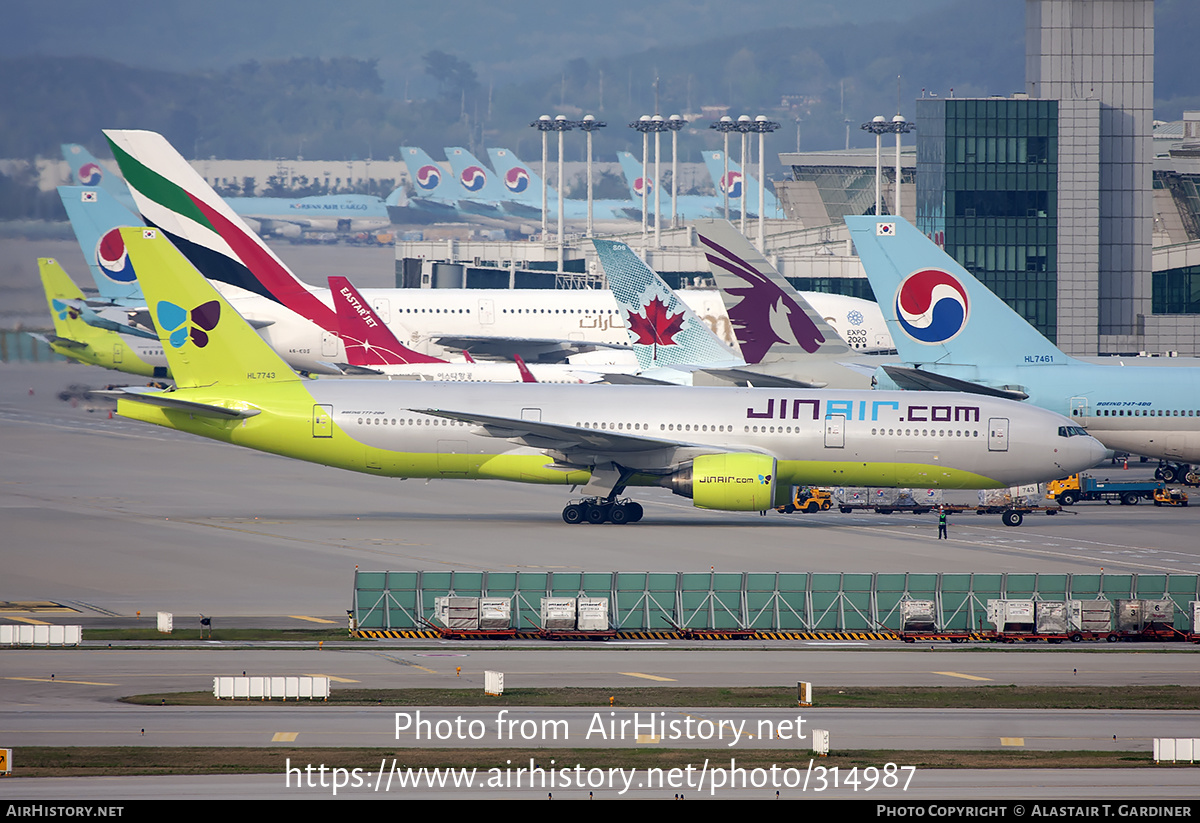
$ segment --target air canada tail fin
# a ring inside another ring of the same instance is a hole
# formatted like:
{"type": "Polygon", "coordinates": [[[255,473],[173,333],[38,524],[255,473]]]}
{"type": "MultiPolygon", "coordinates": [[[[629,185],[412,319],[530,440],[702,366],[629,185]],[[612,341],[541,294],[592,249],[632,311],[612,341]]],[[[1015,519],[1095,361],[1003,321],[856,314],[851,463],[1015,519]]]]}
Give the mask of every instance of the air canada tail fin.
{"type": "Polygon", "coordinates": [[[106,130],[105,135],[133,193],[138,209],[148,224],[160,228],[204,277],[238,287],[275,301],[328,330],[337,330],[336,313],[312,293],[221,198],[211,188],[162,135],[146,131],[106,130]]]}
{"type": "Polygon", "coordinates": [[[141,276],[143,291],[177,386],[184,388],[296,381],[300,379],[291,368],[191,265],[159,230],[151,228],[125,228],[120,231],[127,250],[141,276]]]}
{"type": "Polygon", "coordinates": [[[620,310],[641,370],[681,365],[708,366],[722,366],[745,365],[735,352],[731,351],[627,245],[619,242],[593,239],[598,255],[620,310]]]}
{"type": "Polygon", "coordinates": [[[906,362],[966,365],[1063,365],[1072,359],[1068,357],[914,226],[901,217],[847,216],[845,220],[864,269],[876,295],[900,357],[906,362]]]}
{"type": "Polygon", "coordinates": [[[140,299],[141,294],[135,271],[130,263],[118,230],[122,227],[141,226],[143,221],[118,202],[106,189],[83,186],[59,186],[58,191],[84,257],[88,264],[101,297],[110,301],[126,301],[140,299]]]}
{"type": "MultiPolygon", "coordinates": [[[[540,205],[543,180],[531,166],[525,163],[510,150],[503,148],[489,148],[488,153],[491,164],[500,178],[510,197],[531,205],[540,205]]],[[[554,188],[550,187],[546,191],[548,203],[554,201],[557,196],[554,188]]]]}
{"type": "Polygon", "coordinates": [[[727,310],[744,358],[751,364],[803,357],[814,354],[842,356],[850,352],[849,347],[836,332],[796,291],[792,286],[741,234],[728,220],[696,220],[694,225],[727,310]]]}
{"type": "Polygon", "coordinates": [[[446,361],[411,350],[401,343],[346,277],[331,275],[328,279],[339,322],[339,333],[344,343],[349,365],[361,366],[407,365],[417,363],[442,363],[446,361]]]}

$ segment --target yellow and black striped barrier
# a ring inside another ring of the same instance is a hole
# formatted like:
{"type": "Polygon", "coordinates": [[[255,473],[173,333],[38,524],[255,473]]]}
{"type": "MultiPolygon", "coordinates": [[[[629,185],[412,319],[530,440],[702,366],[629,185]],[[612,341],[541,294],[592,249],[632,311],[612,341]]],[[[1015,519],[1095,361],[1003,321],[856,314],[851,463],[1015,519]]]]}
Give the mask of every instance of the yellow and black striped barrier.
{"type": "MultiPolygon", "coordinates": [[[[685,631],[672,630],[668,631],[640,631],[618,632],[607,636],[617,640],[700,640],[723,641],[737,640],[758,641],[793,641],[797,640],[864,641],[897,640],[902,638],[893,632],[801,631],[767,631],[707,630],[685,631]]],[[[362,629],[352,633],[354,637],[368,639],[489,639],[486,632],[472,633],[442,632],[432,629],[362,629]]],[[[521,640],[550,639],[554,636],[537,631],[518,631],[504,634],[492,633],[491,638],[509,638],[521,640]]],[[[571,637],[587,638],[585,632],[571,632],[571,637]]],[[[969,639],[984,639],[980,636],[969,639]]]]}

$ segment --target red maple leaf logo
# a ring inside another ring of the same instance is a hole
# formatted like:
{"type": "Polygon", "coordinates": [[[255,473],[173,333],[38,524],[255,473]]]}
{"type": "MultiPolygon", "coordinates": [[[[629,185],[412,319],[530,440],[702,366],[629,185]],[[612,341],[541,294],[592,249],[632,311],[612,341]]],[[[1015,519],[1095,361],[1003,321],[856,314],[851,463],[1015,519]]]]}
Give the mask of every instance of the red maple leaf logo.
{"type": "Polygon", "coordinates": [[[637,343],[654,346],[654,359],[657,359],[657,345],[675,345],[674,337],[681,329],[684,317],[683,312],[673,315],[669,314],[665,303],[657,296],[644,308],[643,314],[631,314],[629,318],[630,330],[637,335],[637,343]]]}

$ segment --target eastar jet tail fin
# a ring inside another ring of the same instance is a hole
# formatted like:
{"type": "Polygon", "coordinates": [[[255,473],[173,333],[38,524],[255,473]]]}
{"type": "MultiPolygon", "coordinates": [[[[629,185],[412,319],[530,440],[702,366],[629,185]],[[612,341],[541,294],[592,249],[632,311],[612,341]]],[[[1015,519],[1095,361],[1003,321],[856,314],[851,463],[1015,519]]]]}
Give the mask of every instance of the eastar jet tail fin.
{"type": "Polygon", "coordinates": [[[345,346],[348,362],[355,366],[366,366],[407,365],[419,363],[443,363],[447,361],[411,350],[401,343],[347,278],[331,275],[328,279],[339,322],[339,333],[345,346]]]}
{"type": "Polygon", "coordinates": [[[533,374],[519,354],[513,356],[521,377],[521,382],[528,383],[539,383],[533,374]]]}
{"type": "Polygon", "coordinates": [[[274,300],[328,330],[337,330],[337,320],[334,311],[314,295],[311,288],[299,280],[268,247],[160,134],[146,131],[106,130],[105,134],[121,169],[133,193],[138,209],[148,224],[160,228],[205,278],[229,284],[274,300]]]}
{"type": "Polygon", "coordinates": [[[84,257],[88,264],[100,295],[105,300],[126,302],[141,299],[140,287],[121,240],[119,228],[142,225],[142,221],[105,189],[85,186],[59,186],[58,192],[84,257]]]}
{"type": "Polygon", "coordinates": [[[919,364],[1013,366],[1065,365],[1072,360],[921,232],[901,217],[849,216],[845,219],[861,262],[876,295],[900,357],[906,362],[919,364]]]}
{"type": "Polygon", "coordinates": [[[735,352],[731,351],[625,243],[593,239],[601,263],[621,312],[641,370],[681,365],[704,366],[724,366],[745,365],[735,352]]]}
{"type": "Polygon", "coordinates": [[[143,291],[176,383],[181,388],[296,381],[300,379],[291,368],[189,263],[159,230],[125,228],[120,231],[127,250],[141,276],[143,291]]]}
{"type": "Polygon", "coordinates": [[[695,220],[695,228],[725,304],[744,358],[751,364],[798,358],[814,354],[841,356],[850,353],[849,347],[836,332],[796,291],[792,286],[741,234],[730,222],[722,220],[695,220]]]}

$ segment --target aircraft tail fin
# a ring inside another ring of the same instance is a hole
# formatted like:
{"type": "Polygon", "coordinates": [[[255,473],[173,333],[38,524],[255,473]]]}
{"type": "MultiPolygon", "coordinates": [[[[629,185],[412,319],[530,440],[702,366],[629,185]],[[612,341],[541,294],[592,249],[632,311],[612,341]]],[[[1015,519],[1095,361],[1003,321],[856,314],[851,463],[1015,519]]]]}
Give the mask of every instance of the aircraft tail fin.
{"type": "Polygon", "coordinates": [[[514,359],[519,371],[521,378],[521,382],[528,383],[535,383],[539,382],[528,367],[523,359],[519,354],[515,354],[514,359]]]}
{"type": "MultiPolygon", "coordinates": [[[[728,188],[730,209],[740,211],[743,207],[743,195],[745,202],[745,208],[748,215],[757,215],[759,199],[759,181],[742,170],[740,166],[732,157],[728,158],[727,171],[724,151],[717,150],[703,152],[705,163],[717,192],[717,199],[723,202],[724,194],[728,188]]],[[[763,191],[763,210],[765,215],[771,217],[782,216],[778,200],[772,191],[768,188],[763,191]]]]}
{"type": "Polygon", "coordinates": [[[58,262],[50,258],[39,258],[38,265],[45,294],[50,310],[56,338],[69,348],[80,348],[97,341],[112,332],[91,327],[82,318],[82,310],[79,305],[84,302],[84,294],[58,262]]]}
{"type": "MultiPolygon", "coordinates": [[[[511,197],[532,205],[540,205],[543,181],[531,165],[525,163],[510,150],[503,148],[488,148],[489,161],[511,197]]],[[[557,196],[554,188],[547,187],[547,202],[554,202],[557,196]]]]}
{"type": "Polygon", "coordinates": [[[413,185],[414,197],[435,200],[441,202],[452,203],[460,199],[456,194],[462,190],[454,184],[451,175],[422,149],[415,147],[401,146],[400,151],[413,185]]]}
{"type": "Polygon", "coordinates": [[[275,301],[328,330],[337,331],[336,314],[312,293],[224,201],[211,188],[162,135],[153,132],[130,130],[106,130],[105,135],[133,193],[137,207],[148,224],[161,229],[204,277],[236,286],[275,301]]]}
{"type": "Polygon", "coordinates": [[[61,152],[70,169],[73,181],[76,185],[105,190],[124,205],[132,204],[132,196],[128,187],[123,180],[100,163],[86,148],[79,144],[61,144],[61,152]]]}
{"type": "Polygon", "coordinates": [[[259,384],[300,380],[294,371],[189,263],[160,230],[149,228],[124,228],[121,232],[126,248],[141,276],[143,290],[176,384],[182,388],[222,385],[259,384]]]}
{"type": "Polygon", "coordinates": [[[653,197],[653,183],[649,179],[644,179],[642,165],[632,153],[623,151],[617,153],[619,163],[629,189],[631,198],[640,204],[644,185],[650,186],[646,191],[647,197],[653,197]]]}
{"type": "Polygon", "coordinates": [[[731,351],[625,243],[593,239],[600,261],[620,310],[641,369],[682,365],[745,365],[735,352],[731,351]]]}
{"type": "Polygon", "coordinates": [[[88,264],[101,297],[111,301],[138,299],[141,295],[136,275],[125,251],[118,228],[142,225],[142,221],[120,203],[106,189],[83,186],[59,186],[58,192],[84,257],[88,264]]]}
{"type": "Polygon", "coordinates": [[[348,362],[355,366],[365,366],[406,365],[418,363],[442,363],[446,361],[419,353],[404,346],[384,323],[348,279],[342,276],[330,276],[328,280],[338,317],[340,335],[345,346],[348,362]]]}
{"type": "Polygon", "coordinates": [[[829,324],[796,291],[791,285],[741,234],[728,220],[697,220],[694,225],[727,310],[744,358],[751,364],[801,357],[814,354],[841,356],[849,352],[849,347],[829,324]]]}
{"type": "Polygon", "coordinates": [[[469,151],[461,147],[449,147],[444,150],[451,167],[451,171],[469,197],[479,200],[492,201],[499,201],[507,198],[497,176],[469,151]]]}
{"type": "Polygon", "coordinates": [[[901,217],[848,216],[844,219],[901,358],[906,362],[969,365],[1046,365],[1067,363],[1071,359],[915,227],[901,217]]]}

